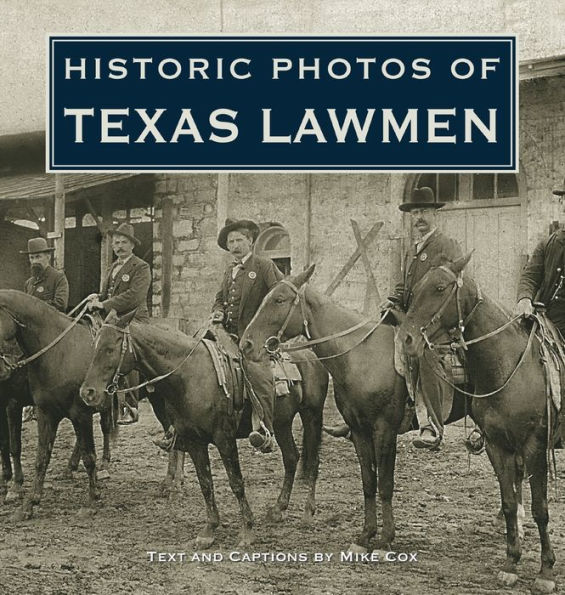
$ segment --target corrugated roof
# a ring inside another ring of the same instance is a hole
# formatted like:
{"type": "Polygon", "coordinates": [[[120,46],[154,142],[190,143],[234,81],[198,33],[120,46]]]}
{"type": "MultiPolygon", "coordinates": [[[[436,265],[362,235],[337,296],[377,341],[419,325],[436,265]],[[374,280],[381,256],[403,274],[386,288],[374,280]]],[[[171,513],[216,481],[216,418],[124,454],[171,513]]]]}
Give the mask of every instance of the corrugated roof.
{"type": "MultiPolygon", "coordinates": [[[[0,201],[18,200],[25,199],[29,200],[49,198],[55,195],[55,174],[25,174],[13,176],[0,177],[0,201]]],[[[140,174],[116,174],[108,173],[104,174],[88,173],[81,174],[62,174],[64,182],[65,194],[68,195],[80,190],[129,178],[140,174]]]]}

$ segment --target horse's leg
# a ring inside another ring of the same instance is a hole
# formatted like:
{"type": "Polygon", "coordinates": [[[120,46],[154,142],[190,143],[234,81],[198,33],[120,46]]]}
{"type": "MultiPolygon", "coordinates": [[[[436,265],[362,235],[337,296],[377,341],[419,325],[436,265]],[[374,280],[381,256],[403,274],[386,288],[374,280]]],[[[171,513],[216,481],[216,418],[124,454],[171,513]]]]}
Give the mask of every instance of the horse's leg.
{"type": "Polygon", "coordinates": [[[545,441],[545,439],[537,439],[534,447],[529,446],[524,449],[526,453],[526,467],[528,471],[532,498],[531,508],[534,519],[538,527],[541,545],[541,567],[540,572],[534,583],[532,592],[539,593],[551,593],[555,587],[553,568],[555,561],[555,556],[550,541],[548,530],[549,519],[547,493],[547,465],[545,441]]]}
{"type": "Polygon", "coordinates": [[[165,477],[162,481],[159,488],[160,494],[162,497],[166,497],[170,494],[175,476],[177,467],[177,463],[180,452],[173,449],[168,454],[168,458],[167,473],[165,477]]]}
{"type": "Polygon", "coordinates": [[[376,535],[377,531],[376,508],[376,480],[375,455],[372,443],[371,437],[361,430],[352,428],[352,438],[360,465],[364,496],[364,524],[362,532],[356,540],[350,546],[350,551],[364,553],[368,551],[370,539],[376,535]]]}
{"type": "Polygon", "coordinates": [[[245,495],[244,482],[241,471],[236,441],[234,437],[232,438],[223,435],[218,437],[215,443],[218,449],[228,476],[230,486],[239,503],[242,520],[242,529],[239,540],[238,547],[246,547],[252,544],[254,540],[253,529],[253,515],[245,495]]]}
{"type": "Polygon", "coordinates": [[[518,533],[521,540],[525,538],[524,528],[525,512],[523,504],[523,483],[525,475],[524,460],[521,455],[516,455],[515,459],[516,469],[516,487],[515,485],[517,501],[517,515],[518,533]]]}
{"type": "Polygon", "coordinates": [[[303,517],[303,521],[308,522],[312,520],[316,508],[315,501],[316,485],[320,463],[319,452],[321,442],[322,424],[322,409],[316,410],[307,409],[300,412],[303,426],[302,463],[302,474],[308,486],[308,493],[305,505],[303,517]]]}
{"type": "Polygon", "coordinates": [[[2,463],[2,476],[0,479],[0,505],[4,504],[7,494],[8,488],[8,484],[12,477],[12,467],[10,457],[10,431],[8,423],[7,407],[2,405],[0,408],[0,452],[2,463]]]}
{"type": "Polygon", "coordinates": [[[183,440],[184,443],[194,464],[201,490],[206,504],[207,514],[207,522],[205,528],[200,531],[196,539],[195,544],[198,549],[205,549],[211,547],[215,540],[215,531],[219,524],[219,516],[216,504],[208,450],[208,444],[203,443],[190,440],[183,440]]]}
{"type": "Polygon", "coordinates": [[[24,479],[21,461],[21,443],[22,421],[22,414],[23,406],[21,402],[14,400],[9,403],[7,410],[9,433],[9,438],[10,452],[12,459],[14,472],[13,481],[13,489],[15,497],[19,500],[23,499],[23,483],[24,479]]]}
{"type": "Polygon", "coordinates": [[[282,511],[287,510],[289,501],[293,486],[299,457],[299,453],[295,443],[291,428],[292,422],[292,418],[284,421],[284,423],[278,423],[275,416],[274,428],[277,441],[282,453],[284,469],[284,478],[282,487],[276,502],[267,510],[267,520],[274,522],[278,522],[282,521],[282,511]]]}
{"type": "Polygon", "coordinates": [[[80,461],[81,453],[81,447],[79,435],[77,433],[74,446],[66,468],[62,475],[63,479],[74,479],[74,472],[76,472],[80,461]]]}
{"type": "Polygon", "coordinates": [[[394,474],[396,458],[396,451],[397,435],[395,431],[387,420],[383,418],[378,418],[375,424],[373,435],[373,441],[375,449],[375,457],[378,476],[377,484],[381,501],[382,515],[382,531],[379,542],[378,548],[389,551],[395,536],[395,526],[392,503],[394,484],[394,474]]]}
{"type": "Polygon", "coordinates": [[[174,454],[173,461],[172,480],[168,494],[169,500],[173,501],[182,495],[182,491],[184,483],[184,467],[185,453],[182,451],[173,450],[174,454]]]}
{"type": "Polygon", "coordinates": [[[114,417],[112,409],[108,408],[100,413],[100,425],[103,436],[103,454],[101,463],[98,466],[98,480],[109,479],[110,475],[109,470],[111,458],[111,447],[113,444],[118,431],[119,426],[114,422],[117,421],[117,417],[114,417]]]}
{"type": "Polygon", "coordinates": [[[517,514],[516,473],[517,469],[514,453],[510,453],[502,448],[487,441],[486,450],[498,478],[501,495],[502,507],[506,522],[507,557],[504,567],[498,574],[498,580],[505,587],[513,587],[518,579],[516,566],[521,556],[521,549],[518,531],[517,514]]]}
{"type": "Polygon", "coordinates": [[[100,497],[100,493],[97,480],[96,458],[93,431],[93,421],[91,413],[81,413],[78,417],[71,420],[80,442],[82,459],[88,475],[89,481],[89,492],[88,507],[85,512],[91,513],[95,511],[95,506],[96,502],[100,497]]]}
{"type": "Polygon", "coordinates": [[[22,506],[15,514],[15,521],[30,519],[33,515],[33,506],[39,504],[42,498],[44,482],[46,473],[50,460],[58,426],[62,417],[48,412],[36,405],[36,410],[38,430],[38,445],[36,454],[35,469],[35,474],[30,494],[26,497],[22,506]]]}

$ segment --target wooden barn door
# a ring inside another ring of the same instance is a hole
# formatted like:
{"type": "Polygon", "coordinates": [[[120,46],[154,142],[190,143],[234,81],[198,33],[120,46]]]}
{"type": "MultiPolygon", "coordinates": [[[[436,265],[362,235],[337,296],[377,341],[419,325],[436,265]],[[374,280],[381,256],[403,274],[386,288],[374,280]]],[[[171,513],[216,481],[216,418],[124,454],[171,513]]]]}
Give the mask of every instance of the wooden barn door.
{"type": "Polygon", "coordinates": [[[524,239],[522,229],[522,201],[517,177],[513,174],[482,174],[466,175],[444,174],[422,174],[417,182],[419,186],[432,186],[439,201],[447,203],[438,213],[438,226],[445,234],[458,240],[465,253],[475,250],[467,270],[481,285],[486,294],[508,307],[515,303],[517,286],[521,269],[524,262],[524,239]]]}

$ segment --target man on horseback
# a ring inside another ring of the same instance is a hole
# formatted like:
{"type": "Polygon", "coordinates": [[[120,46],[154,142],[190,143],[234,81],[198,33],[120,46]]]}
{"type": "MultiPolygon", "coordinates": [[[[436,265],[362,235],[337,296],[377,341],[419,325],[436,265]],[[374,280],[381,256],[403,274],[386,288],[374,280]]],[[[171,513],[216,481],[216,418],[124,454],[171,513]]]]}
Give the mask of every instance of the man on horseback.
{"type": "MultiPolygon", "coordinates": [[[[461,248],[457,242],[441,233],[437,228],[436,213],[445,203],[437,202],[432,189],[428,187],[414,189],[409,201],[401,204],[399,210],[409,213],[415,241],[405,256],[403,269],[404,273],[402,281],[396,285],[394,292],[382,305],[382,309],[394,309],[406,313],[412,300],[414,287],[438,259],[441,254],[453,262],[462,256],[461,248]]],[[[410,394],[415,403],[416,414],[420,429],[419,436],[413,440],[414,447],[432,449],[439,447],[443,435],[443,423],[449,414],[449,410],[453,395],[453,389],[439,379],[430,364],[423,358],[419,360],[405,355],[401,347],[395,343],[395,357],[397,368],[402,367],[410,394]]],[[[347,435],[348,430],[347,426],[325,428],[331,434],[335,436],[347,435]]],[[[434,353],[435,366],[445,366],[443,358],[434,353]]]]}
{"type": "MultiPolygon", "coordinates": [[[[558,329],[563,337],[565,337],[565,229],[561,227],[551,235],[547,240],[543,240],[538,244],[529,260],[522,271],[518,287],[518,300],[514,310],[515,315],[531,316],[534,312],[534,305],[544,305],[548,317],[558,329]]],[[[553,194],[562,198],[565,194],[565,181],[562,187],[554,190],[553,194]]]]}
{"type": "Polygon", "coordinates": [[[68,305],[69,293],[69,286],[67,278],[64,271],[55,269],[50,263],[50,255],[55,249],[48,246],[46,240],[42,237],[28,239],[28,247],[27,251],[20,251],[21,254],[27,254],[30,262],[32,275],[25,283],[24,289],[26,293],[40,299],[53,306],[58,310],[62,312],[66,311],[68,305]]]}
{"type": "MultiPolygon", "coordinates": [[[[109,232],[112,237],[112,248],[117,258],[111,267],[105,280],[100,294],[91,294],[88,307],[89,311],[98,310],[107,314],[114,309],[119,317],[136,310],[135,320],[140,321],[148,320],[149,314],[147,303],[147,297],[151,282],[151,273],[149,264],[133,253],[134,247],[140,245],[139,239],[135,237],[133,225],[126,223],[122,223],[116,229],[109,232]]],[[[127,393],[121,408],[121,416],[118,423],[124,424],[135,423],[138,419],[137,397],[131,393],[127,393]]]]}
{"type": "MultiPolygon", "coordinates": [[[[218,244],[223,250],[228,251],[234,258],[225,271],[221,286],[216,295],[213,307],[212,321],[222,325],[238,344],[245,329],[255,314],[267,293],[284,276],[270,259],[254,255],[252,249],[259,232],[258,226],[252,221],[227,219],[218,236],[218,244]]],[[[262,368],[248,361],[246,367],[247,373],[254,387],[261,390],[261,394],[272,393],[272,402],[263,404],[271,407],[271,419],[274,406],[274,387],[272,377],[266,377],[262,368]]],[[[266,443],[265,435],[254,429],[249,436],[250,443],[264,452],[271,450],[266,443]]]]}
{"type": "MultiPolygon", "coordinates": [[[[50,264],[51,254],[55,249],[48,246],[46,240],[42,237],[28,239],[28,250],[19,252],[28,255],[31,268],[31,277],[25,282],[24,289],[26,293],[44,301],[62,312],[67,311],[69,295],[69,286],[67,278],[63,270],[57,270],[50,264]]],[[[23,421],[27,422],[35,419],[33,406],[26,406],[23,410],[23,421]]]]}

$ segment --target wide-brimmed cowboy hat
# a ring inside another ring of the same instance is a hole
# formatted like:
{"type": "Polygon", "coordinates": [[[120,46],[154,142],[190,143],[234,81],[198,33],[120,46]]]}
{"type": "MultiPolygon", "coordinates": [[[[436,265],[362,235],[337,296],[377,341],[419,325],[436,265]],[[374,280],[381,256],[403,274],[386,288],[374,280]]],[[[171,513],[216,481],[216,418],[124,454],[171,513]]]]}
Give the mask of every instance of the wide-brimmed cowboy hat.
{"type": "Polygon", "coordinates": [[[230,232],[245,229],[251,232],[253,241],[254,242],[259,234],[259,228],[256,223],[250,220],[234,220],[228,218],[225,222],[224,226],[219,233],[217,242],[220,247],[227,251],[227,238],[230,232]]]}
{"type": "Polygon", "coordinates": [[[553,194],[559,196],[564,196],[565,194],[565,180],[564,180],[560,187],[557,188],[552,191],[553,194]]]}
{"type": "Polygon", "coordinates": [[[48,246],[45,238],[41,237],[33,238],[28,240],[28,251],[20,251],[21,254],[35,254],[40,253],[51,252],[56,249],[48,246]]]}
{"type": "Polygon", "coordinates": [[[400,210],[406,212],[416,208],[433,208],[438,209],[444,206],[445,202],[436,202],[433,190],[429,187],[420,187],[422,188],[417,188],[413,191],[409,201],[401,204],[399,207],[400,210]]]}
{"type": "Polygon", "coordinates": [[[115,235],[121,235],[131,240],[134,244],[139,246],[141,244],[140,240],[135,237],[134,233],[134,229],[133,225],[124,222],[119,225],[115,230],[111,230],[108,232],[110,236],[115,235]]]}

